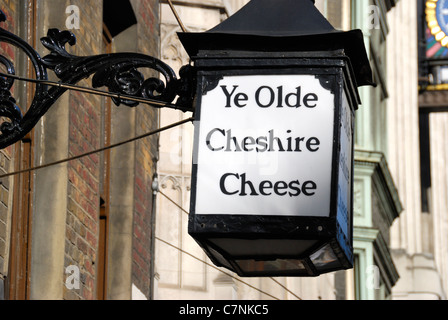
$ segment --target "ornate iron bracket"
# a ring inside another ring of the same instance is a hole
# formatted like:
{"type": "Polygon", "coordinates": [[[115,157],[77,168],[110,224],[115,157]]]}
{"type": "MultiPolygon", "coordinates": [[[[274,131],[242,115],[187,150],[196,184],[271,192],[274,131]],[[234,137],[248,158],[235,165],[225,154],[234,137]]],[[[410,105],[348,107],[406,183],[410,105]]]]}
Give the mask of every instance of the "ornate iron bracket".
{"type": "MultiPolygon", "coordinates": [[[[113,101],[117,106],[122,105],[130,107],[135,107],[141,102],[158,108],[165,107],[186,111],[193,111],[193,101],[195,85],[192,69],[189,65],[182,67],[177,78],[175,72],[165,63],[153,57],[137,53],[118,53],[81,57],[73,55],[67,52],[66,45],[74,46],[76,42],[76,36],[69,31],[61,31],[57,29],[50,29],[45,37],[41,39],[42,44],[51,52],[42,58],[29,44],[19,37],[5,30],[0,27],[0,43],[5,42],[21,50],[29,59],[34,69],[35,81],[34,98],[25,113],[17,104],[11,92],[16,78],[14,64],[6,57],[0,54],[0,65],[4,66],[5,73],[0,76],[0,117],[7,118],[0,126],[0,150],[22,139],[37,123],[57,100],[68,90],[82,80],[92,76],[92,88],[107,87],[109,92],[114,94],[113,101]],[[164,81],[155,77],[145,78],[143,74],[139,69],[149,69],[157,72],[164,77],[164,81]],[[48,76],[48,70],[52,70],[60,80],[59,85],[49,85],[48,76]]],[[[6,21],[6,15],[0,10],[0,23],[6,21]]]]}

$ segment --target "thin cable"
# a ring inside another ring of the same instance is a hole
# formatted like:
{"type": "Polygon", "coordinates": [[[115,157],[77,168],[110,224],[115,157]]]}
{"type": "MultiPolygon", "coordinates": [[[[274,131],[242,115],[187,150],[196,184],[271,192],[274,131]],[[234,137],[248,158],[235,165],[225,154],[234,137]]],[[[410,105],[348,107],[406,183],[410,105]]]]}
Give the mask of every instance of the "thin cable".
{"type": "MultiPolygon", "coordinates": [[[[182,211],[188,215],[189,215],[189,211],[188,213],[182,206],[177,203],[163,192],[159,190],[158,192],[159,192],[169,201],[177,207],[182,211]]],[[[279,281],[272,277],[269,278],[276,283],[286,291],[299,300],[302,300],[302,298],[301,298],[285,286],[279,282],[279,281]]],[[[219,270],[221,271],[222,270],[218,269],[219,270]]],[[[205,261],[204,263],[206,263],[205,261]]]]}
{"type": "Polygon", "coordinates": [[[189,212],[185,210],[182,206],[177,203],[164,193],[163,192],[159,190],[158,192],[161,194],[168,200],[182,211],[188,215],[189,215],[189,212]]]}
{"type": "Polygon", "coordinates": [[[167,0],[168,3],[178,23],[180,27],[184,33],[188,32],[187,30],[183,24],[176,10],[173,5],[171,0],[167,0]]]}
{"type": "Polygon", "coordinates": [[[272,277],[269,278],[274,281],[276,283],[286,291],[295,297],[299,300],[302,300],[302,298],[301,298],[294,293],[285,286],[279,282],[279,281],[272,277]]]}
{"type": "Polygon", "coordinates": [[[102,90],[75,85],[58,82],[47,80],[39,80],[30,78],[22,77],[15,75],[7,74],[0,72],[0,76],[16,80],[51,86],[80,92],[85,93],[93,94],[112,98],[128,100],[140,103],[144,103],[153,106],[161,108],[162,107],[167,107],[184,111],[193,111],[188,108],[183,108],[173,104],[147,98],[143,98],[127,95],[108,92],[102,90]]]}
{"type": "Polygon", "coordinates": [[[155,239],[156,239],[161,242],[176,249],[185,254],[203,263],[210,267],[215,269],[240,282],[259,292],[272,298],[276,300],[280,300],[280,299],[266,292],[265,292],[258,288],[246,282],[241,279],[236,277],[231,274],[226,272],[211,264],[201,259],[170,243],[164,240],[163,240],[156,236],[155,239]]]}
{"type": "Polygon", "coordinates": [[[25,169],[14,172],[4,174],[0,175],[0,179],[3,178],[15,175],[33,171],[45,168],[67,162],[88,156],[94,154],[107,150],[115,148],[125,144],[139,140],[150,136],[167,130],[194,120],[191,116],[190,118],[183,120],[161,128],[157,129],[127,140],[98,149],[91,151],[75,156],[46,164],[25,169]]]}

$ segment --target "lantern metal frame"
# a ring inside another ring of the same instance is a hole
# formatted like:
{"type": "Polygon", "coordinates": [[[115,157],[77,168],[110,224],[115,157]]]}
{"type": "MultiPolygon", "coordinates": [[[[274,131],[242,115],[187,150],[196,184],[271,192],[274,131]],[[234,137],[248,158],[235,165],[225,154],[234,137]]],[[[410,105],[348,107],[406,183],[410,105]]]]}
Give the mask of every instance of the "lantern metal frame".
{"type": "MultiPolygon", "coordinates": [[[[343,234],[337,220],[337,191],[338,177],[340,124],[342,95],[346,92],[354,122],[354,113],[360,101],[350,60],[341,50],[330,52],[301,52],[279,53],[229,51],[222,53],[211,51],[202,51],[194,58],[197,74],[198,90],[196,94],[196,121],[201,121],[201,97],[214,88],[224,76],[257,75],[312,75],[319,79],[322,86],[334,94],[334,109],[333,150],[330,209],[328,217],[279,216],[274,212],[268,216],[253,215],[203,214],[199,215],[195,213],[197,176],[200,169],[197,146],[198,132],[195,133],[195,146],[194,157],[197,161],[193,164],[189,222],[189,233],[205,251],[210,259],[217,265],[228,269],[246,277],[271,276],[299,276],[303,277],[314,276],[342,269],[348,269],[353,267],[352,229],[353,225],[352,203],[348,209],[348,235],[343,234]],[[287,245],[300,241],[316,241],[313,245],[300,255],[275,253],[235,255],[216,243],[216,239],[234,240],[241,243],[247,241],[252,242],[255,248],[256,241],[280,241],[287,245]],[[303,268],[297,269],[250,271],[245,270],[236,262],[245,260],[262,261],[299,261],[303,268]],[[329,243],[338,260],[332,265],[322,268],[316,267],[310,257],[320,249],[329,243]]],[[[353,199],[353,188],[350,187],[350,198],[353,199]]],[[[349,184],[353,186],[353,175],[349,184]]],[[[353,160],[351,170],[353,172],[353,160]]]]}

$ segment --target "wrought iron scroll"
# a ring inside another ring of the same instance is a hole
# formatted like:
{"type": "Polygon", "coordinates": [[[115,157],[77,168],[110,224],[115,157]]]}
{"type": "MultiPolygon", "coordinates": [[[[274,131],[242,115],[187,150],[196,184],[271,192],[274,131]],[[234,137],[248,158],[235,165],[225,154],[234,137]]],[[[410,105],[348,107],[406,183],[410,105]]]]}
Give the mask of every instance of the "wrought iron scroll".
{"type": "MultiPolygon", "coordinates": [[[[35,81],[34,97],[25,113],[17,104],[11,92],[15,79],[6,75],[15,76],[14,63],[6,57],[0,54],[0,63],[6,71],[0,78],[0,116],[5,120],[0,126],[0,150],[24,138],[52,106],[70,87],[75,85],[82,80],[92,76],[92,88],[107,87],[109,92],[114,94],[112,100],[117,106],[122,105],[130,107],[135,107],[142,101],[154,107],[167,107],[184,111],[193,111],[192,103],[195,85],[190,65],[184,66],[179,72],[179,79],[175,73],[168,65],[156,58],[147,55],[136,53],[116,53],[82,57],[70,54],[66,49],[66,45],[74,46],[76,42],[76,36],[69,31],[61,31],[57,29],[50,29],[41,42],[51,53],[42,58],[31,46],[22,39],[0,27],[0,43],[7,43],[21,50],[29,59],[34,69],[35,81]],[[48,85],[48,70],[52,70],[64,86],[48,85]],[[163,80],[156,77],[145,78],[141,69],[148,69],[162,76],[163,80]],[[140,98],[142,99],[131,99],[131,97],[140,98]]],[[[6,20],[4,13],[0,11],[0,23],[6,20]]]]}

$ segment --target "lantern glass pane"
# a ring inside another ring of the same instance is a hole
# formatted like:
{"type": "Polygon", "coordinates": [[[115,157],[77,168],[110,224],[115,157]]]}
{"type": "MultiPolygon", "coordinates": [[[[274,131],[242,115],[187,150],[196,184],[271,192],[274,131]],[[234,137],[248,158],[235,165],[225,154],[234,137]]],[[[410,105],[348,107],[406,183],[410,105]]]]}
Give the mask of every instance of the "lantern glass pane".
{"type": "Polygon", "coordinates": [[[268,257],[283,256],[299,256],[314,246],[319,241],[315,240],[278,239],[259,239],[255,240],[223,238],[217,238],[211,239],[209,241],[232,256],[237,257],[259,257],[264,260],[268,260],[268,257]],[[262,258],[266,256],[266,259],[262,258]]]}
{"type": "Polygon", "coordinates": [[[221,266],[225,267],[229,269],[232,269],[232,267],[228,260],[223,257],[220,253],[209,246],[206,247],[213,257],[219,264],[221,266]]]}
{"type": "Polygon", "coordinates": [[[328,269],[332,269],[337,267],[340,266],[340,263],[330,244],[328,244],[323,247],[310,256],[310,258],[316,269],[320,271],[324,271],[328,269]]]}
{"type": "Polygon", "coordinates": [[[245,260],[237,260],[235,261],[242,270],[246,273],[252,273],[277,272],[298,272],[302,271],[306,275],[307,271],[301,260],[289,259],[288,260],[282,259],[276,259],[278,260],[267,261],[245,260]]]}

